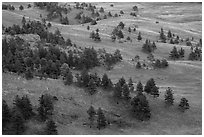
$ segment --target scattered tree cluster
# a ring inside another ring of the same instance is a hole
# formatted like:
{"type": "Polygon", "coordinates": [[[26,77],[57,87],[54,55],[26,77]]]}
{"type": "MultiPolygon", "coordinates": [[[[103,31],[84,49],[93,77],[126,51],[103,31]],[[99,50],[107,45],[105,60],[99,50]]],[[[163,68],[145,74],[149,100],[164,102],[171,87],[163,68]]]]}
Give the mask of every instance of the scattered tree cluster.
{"type": "Polygon", "coordinates": [[[174,60],[181,58],[183,58],[185,53],[185,50],[182,48],[178,51],[176,47],[174,46],[171,52],[170,53],[169,57],[174,60]]]}
{"type": "Polygon", "coordinates": [[[14,107],[10,108],[5,100],[2,101],[2,124],[3,134],[8,135],[22,135],[27,130],[28,126],[26,123],[30,121],[31,119],[35,119],[39,121],[40,122],[46,122],[46,126],[43,130],[42,134],[50,135],[54,135],[57,134],[57,126],[56,126],[54,121],[51,118],[52,112],[54,108],[53,105],[53,98],[51,95],[47,94],[41,96],[39,102],[40,104],[38,108],[37,109],[38,113],[36,114],[35,108],[32,105],[30,100],[27,95],[24,95],[20,98],[17,94],[13,102],[13,106],[14,107]],[[48,120],[48,122],[44,121],[47,120],[48,120]]]}
{"type": "Polygon", "coordinates": [[[154,40],[152,44],[150,41],[151,40],[146,39],[145,44],[143,44],[142,51],[146,53],[151,53],[152,52],[157,48],[155,43],[154,40]]]}

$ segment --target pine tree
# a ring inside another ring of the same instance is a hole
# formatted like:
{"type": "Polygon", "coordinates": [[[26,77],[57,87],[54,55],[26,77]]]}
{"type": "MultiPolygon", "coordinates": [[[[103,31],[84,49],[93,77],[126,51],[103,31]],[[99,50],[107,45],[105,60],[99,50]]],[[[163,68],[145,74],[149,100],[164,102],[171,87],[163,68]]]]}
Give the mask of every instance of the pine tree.
{"type": "Polygon", "coordinates": [[[170,30],[168,32],[168,36],[167,34],[168,38],[172,38],[172,34],[170,30]]]}
{"type": "Polygon", "coordinates": [[[168,63],[166,59],[162,59],[161,62],[161,67],[163,68],[168,67],[168,63]]]}
{"type": "Polygon", "coordinates": [[[23,10],[24,8],[21,4],[19,7],[19,10],[23,10]]]}
{"type": "Polygon", "coordinates": [[[125,83],[122,87],[122,89],[123,95],[126,100],[129,100],[130,98],[130,92],[127,84],[125,83]]]}
{"type": "Polygon", "coordinates": [[[23,25],[26,23],[26,20],[24,16],[23,15],[22,21],[21,21],[23,25]]]}
{"type": "Polygon", "coordinates": [[[14,107],[13,109],[12,124],[13,122],[12,127],[13,132],[14,130],[14,134],[18,135],[22,135],[26,128],[24,122],[25,122],[22,115],[18,109],[19,108],[14,107]]]}
{"type": "Polygon", "coordinates": [[[151,95],[155,96],[154,97],[154,98],[159,97],[159,89],[158,91],[159,88],[155,86],[153,86],[151,90],[151,95]]]}
{"type": "Polygon", "coordinates": [[[138,61],[136,65],[137,70],[138,69],[142,69],[140,68],[142,67],[140,62],[138,61]]]}
{"type": "Polygon", "coordinates": [[[163,43],[166,43],[166,37],[164,33],[163,28],[161,28],[160,36],[160,40],[161,39],[163,43]]]}
{"type": "Polygon", "coordinates": [[[119,98],[123,97],[122,96],[122,87],[120,83],[119,82],[117,83],[116,84],[114,88],[114,97],[119,98]]]}
{"type": "Polygon", "coordinates": [[[152,78],[148,80],[144,88],[144,91],[149,94],[151,94],[152,90],[152,88],[156,86],[155,83],[154,79],[152,78]]]}
{"type": "Polygon", "coordinates": [[[87,30],[90,30],[90,26],[87,26],[87,30]]]}
{"type": "Polygon", "coordinates": [[[54,121],[52,120],[48,120],[46,123],[46,130],[45,128],[46,135],[57,135],[58,134],[57,127],[54,121]]]}
{"type": "Polygon", "coordinates": [[[174,101],[172,90],[170,87],[168,87],[165,94],[165,103],[168,107],[169,106],[173,105],[174,101]]]}
{"type": "Polygon", "coordinates": [[[123,77],[119,79],[119,84],[120,82],[121,87],[126,83],[126,79],[125,81],[124,77],[123,77]]]}
{"type": "Polygon", "coordinates": [[[174,59],[174,60],[179,58],[179,54],[176,47],[174,46],[171,52],[170,51],[170,56],[168,56],[172,59],[174,59]]]}
{"type": "Polygon", "coordinates": [[[99,12],[103,13],[104,11],[103,7],[101,7],[99,11],[99,12]]]}
{"type": "Polygon", "coordinates": [[[138,37],[137,36],[138,41],[142,40],[141,32],[139,32],[138,37]]]}
{"type": "Polygon", "coordinates": [[[128,31],[130,34],[131,32],[131,28],[129,26],[128,31]]]}
{"type": "Polygon", "coordinates": [[[129,78],[128,85],[130,92],[133,92],[134,91],[134,87],[133,83],[132,78],[129,78]]]}
{"type": "Polygon", "coordinates": [[[181,48],[178,52],[180,58],[183,58],[185,53],[184,49],[181,47],[181,48]]]}
{"type": "Polygon", "coordinates": [[[91,128],[94,123],[96,113],[94,107],[92,106],[91,105],[87,112],[89,116],[90,124],[90,126],[91,128]]]}
{"type": "Polygon", "coordinates": [[[97,91],[96,84],[93,78],[91,79],[90,80],[88,84],[88,91],[90,94],[91,95],[95,94],[97,91]]]}
{"type": "Polygon", "coordinates": [[[149,104],[145,96],[144,94],[143,96],[142,92],[140,95],[139,93],[136,97],[135,96],[131,102],[132,108],[132,112],[134,116],[135,117],[139,120],[143,121],[145,120],[149,120],[151,116],[150,107],[149,109],[149,104]]]}
{"type": "Polygon", "coordinates": [[[67,85],[71,85],[73,82],[73,76],[71,71],[70,71],[66,74],[64,84],[67,85]]]}
{"type": "Polygon", "coordinates": [[[104,89],[107,89],[109,85],[109,81],[108,77],[106,73],[105,72],[102,78],[101,84],[104,89]]]}
{"type": "Polygon", "coordinates": [[[187,99],[183,97],[184,98],[181,98],[179,106],[180,110],[183,112],[188,109],[190,108],[188,107],[190,107],[187,99]]]}
{"type": "Polygon", "coordinates": [[[6,128],[7,124],[10,122],[11,114],[9,107],[7,104],[8,103],[4,100],[2,100],[2,127],[3,129],[6,128]]]}
{"type": "Polygon", "coordinates": [[[98,117],[97,122],[97,127],[100,131],[101,128],[105,128],[107,124],[105,116],[101,108],[99,107],[98,111],[97,112],[98,117]]]}
{"type": "Polygon", "coordinates": [[[53,103],[52,101],[52,97],[48,94],[44,94],[46,95],[42,95],[39,100],[39,106],[37,110],[40,118],[43,122],[44,121],[47,119],[48,119],[49,116],[53,114],[52,113],[54,109],[53,103]]]}
{"type": "Polygon", "coordinates": [[[143,93],[143,86],[140,80],[137,85],[136,91],[138,95],[139,94],[143,93]]]}
{"type": "Polygon", "coordinates": [[[159,59],[157,59],[155,63],[155,67],[160,68],[161,68],[161,63],[159,59]]]}
{"type": "Polygon", "coordinates": [[[120,29],[124,29],[125,24],[122,22],[120,22],[118,26],[122,28],[120,29]]]}

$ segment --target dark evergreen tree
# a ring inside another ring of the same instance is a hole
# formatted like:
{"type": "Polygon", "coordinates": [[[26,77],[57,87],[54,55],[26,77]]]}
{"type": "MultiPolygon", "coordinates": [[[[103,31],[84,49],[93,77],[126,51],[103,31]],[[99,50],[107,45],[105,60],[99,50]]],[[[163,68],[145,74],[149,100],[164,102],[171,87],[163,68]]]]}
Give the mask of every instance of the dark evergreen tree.
{"type": "Polygon", "coordinates": [[[112,15],[110,11],[108,13],[109,18],[110,17],[112,17],[112,15]]]}
{"type": "Polygon", "coordinates": [[[73,82],[73,76],[71,71],[68,71],[66,75],[65,74],[65,79],[64,84],[67,85],[71,85],[73,82]]]}
{"type": "Polygon", "coordinates": [[[159,90],[157,89],[160,89],[156,86],[153,86],[151,90],[151,95],[155,96],[153,97],[156,98],[154,97],[159,97],[159,90]]]}
{"type": "Polygon", "coordinates": [[[119,98],[123,97],[122,96],[122,87],[120,83],[119,82],[117,83],[116,84],[114,88],[114,97],[119,98]]]}
{"type": "Polygon", "coordinates": [[[131,102],[132,108],[132,112],[134,116],[135,117],[139,120],[143,121],[145,120],[149,120],[151,116],[150,107],[149,109],[149,104],[145,96],[144,94],[143,96],[142,92],[140,95],[139,93],[136,97],[135,96],[131,102]]]}
{"type": "Polygon", "coordinates": [[[157,68],[161,68],[161,63],[159,59],[157,59],[155,63],[155,67],[157,68]]]}
{"type": "Polygon", "coordinates": [[[184,49],[181,47],[181,48],[178,52],[180,58],[183,58],[185,53],[184,49]]]}
{"type": "Polygon", "coordinates": [[[54,121],[52,120],[48,120],[46,123],[46,130],[45,128],[46,135],[57,135],[58,134],[57,127],[54,121]]]}
{"type": "Polygon", "coordinates": [[[13,131],[15,135],[22,135],[24,132],[26,128],[24,122],[25,124],[25,120],[24,120],[22,115],[19,110],[15,107],[14,108],[14,109],[12,113],[13,113],[12,120],[12,131],[13,131]]]}
{"type": "Polygon", "coordinates": [[[23,10],[24,8],[21,4],[19,7],[19,10],[23,10]]]}
{"type": "Polygon", "coordinates": [[[138,61],[136,65],[137,70],[138,69],[142,69],[140,68],[142,67],[140,62],[138,61]]]}
{"type": "Polygon", "coordinates": [[[135,5],[134,7],[133,5],[133,10],[136,11],[138,11],[138,7],[135,5]]]}
{"type": "Polygon", "coordinates": [[[166,59],[162,59],[161,62],[161,67],[163,68],[168,67],[168,63],[166,59]]]}
{"type": "Polygon", "coordinates": [[[104,13],[104,10],[102,6],[99,11],[99,12],[104,13]]]}
{"type": "Polygon", "coordinates": [[[90,80],[88,84],[88,91],[90,95],[92,95],[96,93],[97,91],[96,83],[95,82],[93,78],[91,79],[90,80]]]}
{"type": "Polygon", "coordinates": [[[142,40],[141,32],[139,32],[137,39],[138,41],[142,40]]]}
{"type": "Polygon", "coordinates": [[[99,106],[99,108],[97,112],[98,117],[97,122],[97,127],[100,131],[101,128],[105,128],[107,126],[107,122],[104,114],[101,108],[99,106]]]}
{"type": "Polygon", "coordinates": [[[90,26],[87,26],[87,30],[90,30],[90,26]]]}
{"type": "Polygon", "coordinates": [[[132,78],[129,78],[128,85],[130,93],[131,92],[135,91],[134,90],[134,86],[133,83],[132,78]]]}
{"type": "Polygon", "coordinates": [[[119,82],[121,86],[122,88],[123,86],[126,82],[127,81],[123,78],[125,77],[123,77],[119,79],[119,82]]]}
{"type": "Polygon", "coordinates": [[[131,32],[131,28],[129,26],[128,31],[130,34],[131,32]]]}
{"type": "Polygon", "coordinates": [[[169,106],[173,105],[174,101],[172,90],[170,87],[168,87],[165,94],[165,103],[168,107],[169,106]]]}
{"type": "Polygon", "coordinates": [[[170,56],[168,56],[172,59],[174,59],[174,60],[179,58],[179,54],[176,47],[174,46],[171,52],[170,51],[170,56]]]}
{"type": "Polygon", "coordinates": [[[102,78],[101,84],[104,89],[108,89],[109,87],[109,79],[106,73],[105,72],[102,78]]]}
{"type": "Polygon", "coordinates": [[[88,118],[90,121],[90,127],[92,127],[94,123],[96,112],[93,106],[90,106],[90,107],[87,112],[89,116],[89,118],[88,118]]]}
{"type": "Polygon", "coordinates": [[[4,130],[9,122],[10,122],[11,114],[11,112],[9,106],[8,106],[6,101],[4,99],[2,102],[2,129],[4,130]]]}
{"type": "Polygon", "coordinates": [[[123,33],[120,29],[117,34],[118,38],[119,39],[124,38],[124,37],[123,33]]]}
{"type": "Polygon", "coordinates": [[[37,110],[39,114],[40,119],[43,121],[44,121],[49,118],[50,114],[51,116],[54,109],[53,103],[52,101],[52,97],[48,94],[44,94],[46,95],[42,95],[39,100],[39,106],[37,110]]]}
{"type": "Polygon", "coordinates": [[[124,14],[124,10],[123,12],[121,9],[120,14],[124,14]]]}
{"type": "Polygon", "coordinates": [[[189,104],[187,99],[183,97],[184,98],[181,98],[179,106],[179,109],[183,112],[188,109],[190,108],[189,104]]]}
{"type": "Polygon", "coordinates": [[[163,28],[161,28],[160,37],[161,41],[164,43],[166,43],[166,37],[164,33],[163,28]]]}
{"type": "Polygon", "coordinates": [[[125,24],[122,22],[120,22],[118,26],[122,28],[120,29],[124,29],[125,24]]]}
{"type": "Polygon", "coordinates": [[[21,22],[24,26],[26,22],[25,16],[24,15],[21,22]]]}
{"type": "Polygon", "coordinates": [[[130,93],[128,85],[126,83],[122,86],[122,90],[124,99],[129,100],[130,98],[130,93]]]}
{"type": "Polygon", "coordinates": [[[144,88],[144,91],[149,94],[151,94],[153,87],[157,86],[156,85],[155,82],[153,78],[152,78],[148,80],[144,88]]]}
{"type": "Polygon", "coordinates": [[[169,29],[167,37],[170,38],[172,38],[172,34],[170,30],[169,29]]]}
{"type": "Polygon", "coordinates": [[[137,94],[141,94],[143,91],[143,86],[140,80],[137,85],[137,86],[136,90],[137,94]]]}

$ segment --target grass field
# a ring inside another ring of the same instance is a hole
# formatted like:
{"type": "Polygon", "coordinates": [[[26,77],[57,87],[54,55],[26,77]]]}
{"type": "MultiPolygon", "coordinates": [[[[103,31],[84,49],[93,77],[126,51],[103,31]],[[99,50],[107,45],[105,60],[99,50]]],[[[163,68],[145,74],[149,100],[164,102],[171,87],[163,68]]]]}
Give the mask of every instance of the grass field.
{"type": "MultiPolygon", "coordinates": [[[[78,46],[85,47],[104,48],[109,52],[113,52],[117,49],[121,50],[123,61],[115,65],[113,69],[109,71],[101,67],[92,68],[91,72],[96,72],[101,76],[106,72],[114,83],[123,76],[127,80],[131,77],[135,85],[139,81],[146,85],[147,79],[154,78],[159,87],[160,95],[157,100],[152,97],[147,95],[151,110],[152,116],[150,120],[146,122],[140,122],[128,115],[128,106],[121,107],[112,101],[111,93],[99,89],[98,93],[92,97],[87,94],[83,89],[73,86],[65,86],[61,80],[55,80],[51,79],[45,80],[40,80],[36,78],[28,81],[21,77],[14,74],[3,73],[2,78],[2,98],[6,100],[11,106],[15,95],[28,94],[34,106],[38,106],[38,99],[40,95],[47,92],[58,97],[59,101],[55,102],[55,108],[54,119],[57,124],[59,134],[136,134],[202,134],[202,61],[188,61],[187,59],[191,49],[183,43],[178,45],[166,44],[157,42],[161,26],[165,31],[166,34],[169,29],[175,34],[184,39],[194,37],[194,42],[197,42],[202,36],[202,4],[196,3],[107,3],[93,3],[98,8],[103,7],[105,11],[111,11],[111,13],[119,13],[122,9],[125,14],[116,18],[110,18],[99,21],[93,26],[88,23],[83,25],[72,22],[73,25],[62,25],[56,22],[50,22],[53,24],[49,31],[54,31],[57,27],[61,32],[64,38],[70,38],[78,46]],[[83,123],[88,121],[88,116],[86,112],[92,102],[96,108],[101,107],[106,110],[115,112],[122,115],[122,119],[126,122],[122,128],[114,124],[109,126],[105,129],[100,131],[95,129],[91,129],[87,126],[83,126],[83,123]],[[141,52],[142,46],[146,39],[149,39],[156,42],[157,48],[153,54],[157,58],[166,58],[169,63],[169,67],[165,69],[155,70],[135,70],[135,62],[130,60],[138,54],[142,60],[147,59],[147,54],[141,52]],[[111,42],[110,36],[113,29],[121,21],[125,23],[125,27],[123,31],[125,38],[128,36],[134,41],[121,43],[117,42],[111,42]],[[174,91],[175,105],[168,109],[164,107],[164,94],[167,87],[171,87],[174,91]],[[185,56],[183,60],[175,61],[169,60],[169,53],[174,46],[185,49],[185,56]],[[177,107],[179,102],[182,97],[186,97],[189,101],[190,109],[183,113],[180,112],[177,107]],[[90,32],[97,29],[98,27],[102,41],[97,43],[89,38],[90,32]],[[134,17],[129,15],[132,10],[133,5],[139,6],[139,17],[134,17]],[[138,25],[136,32],[129,33],[127,28],[135,25],[138,25]],[[142,41],[137,41],[139,30],[142,34],[142,41]],[[86,30],[89,24],[91,30],[86,30]],[[109,4],[114,4],[113,8],[109,4]]],[[[22,11],[17,10],[13,11],[2,11],[2,24],[9,27],[13,24],[21,24],[21,20],[24,15],[27,19],[36,20],[40,20],[39,15],[46,16],[46,12],[33,7],[22,11]]],[[[27,5],[27,3],[15,3],[11,5],[17,7],[21,4],[27,5]]],[[[29,130],[28,134],[34,129],[39,128],[39,126],[29,130]]]]}

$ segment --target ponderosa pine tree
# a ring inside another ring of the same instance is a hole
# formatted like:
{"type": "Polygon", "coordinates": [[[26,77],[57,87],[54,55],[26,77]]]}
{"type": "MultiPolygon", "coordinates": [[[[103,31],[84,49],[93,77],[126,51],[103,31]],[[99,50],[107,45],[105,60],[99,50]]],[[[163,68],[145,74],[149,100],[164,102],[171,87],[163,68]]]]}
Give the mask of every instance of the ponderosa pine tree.
{"type": "Polygon", "coordinates": [[[122,78],[120,78],[118,82],[120,83],[121,87],[126,83],[126,81],[123,76],[122,78]]]}
{"type": "Polygon", "coordinates": [[[173,105],[174,101],[172,90],[169,86],[166,90],[165,97],[165,103],[168,107],[169,106],[173,105]]]}
{"type": "Polygon", "coordinates": [[[49,118],[50,115],[52,115],[54,108],[51,95],[47,94],[43,94],[39,99],[39,106],[37,110],[40,118],[43,122],[44,121],[49,118]]]}
{"type": "Polygon", "coordinates": [[[141,32],[139,32],[137,39],[138,41],[142,40],[141,32]]]}
{"type": "Polygon", "coordinates": [[[109,79],[106,73],[105,72],[102,78],[101,84],[104,89],[108,89],[109,85],[109,79]]]}
{"type": "MultiPolygon", "coordinates": [[[[149,94],[151,94],[152,90],[152,88],[156,86],[155,82],[153,78],[152,78],[148,80],[144,88],[144,91],[149,94]]],[[[155,89],[156,89],[156,88],[155,87],[155,89]]]]}
{"type": "Polygon", "coordinates": [[[123,97],[122,96],[122,87],[120,83],[119,82],[115,84],[114,91],[114,97],[119,98],[123,97]]]}
{"type": "Polygon", "coordinates": [[[140,80],[137,85],[136,90],[137,94],[142,94],[143,92],[143,86],[140,80]]]}
{"type": "Polygon", "coordinates": [[[127,84],[126,83],[122,86],[122,90],[123,96],[125,100],[129,100],[130,98],[130,92],[127,84]]]}
{"type": "Polygon", "coordinates": [[[130,34],[131,32],[131,28],[129,26],[128,31],[130,34]]]}
{"type": "Polygon", "coordinates": [[[122,22],[120,22],[118,26],[122,28],[120,29],[124,29],[125,24],[122,22]]]}
{"type": "Polygon", "coordinates": [[[46,123],[46,127],[45,131],[46,135],[57,135],[58,134],[57,127],[54,121],[52,120],[48,120],[46,123]]]}
{"type": "Polygon", "coordinates": [[[163,28],[161,28],[160,37],[161,41],[164,43],[166,43],[166,37],[164,33],[163,28]]]}
{"type": "Polygon", "coordinates": [[[90,128],[93,126],[95,118],[96,112],[93,106],[90,106],[90,107],[87,112],[89,116],[89,118],[88,118],[90,121],[90,128]]]}
{"type": "Polygon", "coordinates": [[[8,106],[6,101],[4,100],[2,100],[2,129],[4,130],[9,122],[10,122],[11,114],[11,112],[9,106],[8,106]]]}
{"type": "Polygon", "coordinates": [[[142,69],[140,68],[142,67],[140,62],[138,61],[136,65],[137,70],[138,69],[142,69]]]}
{"type": "Polygon", "coordinates": [[[101,108],[99,106],[99,108],[97,112],[98,117],[97,122],[97,127],[100,131],[101,128],[105,128],[107,126],[107,122],[104,114],[101,108]]]}
{"type": "Polygon", "coordinates": [[[172,34],[170,30],[169,29],[167,37],[170,38],[172,38],[172,34]]]}
{"type": "Polygon", "coordinates": [[[64,84],[67,85],[71,85],[73,82],[73,76],[71,71],[67,72],[67,74],[65,76],[64,84]]]}
{"type": "Polygon", "coordinates": [[[153,86],[151,90],[151,95],[155,96],[154,97],[154,98],[159,97],[159,90],[157,89],[160,89],[156,86],[153,86]]]}
{"type": "Polygon", "coordinates": [[[183,58],[185,53],[184,49],[181,47],[181,48],[178,52],[180,58],[183,58]]]}
{"type": "Polygon", "coordinates": [[[25,121],[21,113],[16,106],[15,108],[14,106],[13,110],[12,114],[13,112],[12,119],[12,131],[13,131],[15,135],[22,135],[26,128],[24,122],[25,124],[25,121]]]}
{"type": "Polygon", "coordinates": [[[130,93],[131,92],[135,91],[134,90],[134,86],[133,83],[132,78],[129,78],[128,85],[130,93]]]}
{"type": "Polygon", "coordinates": [[[142,121],[147,120],[149,120],[151,116],[151,114],[148,101],[147,100],[145,95],[141,93],[142,94],[139,94],[133,98],[132,102],[131,100],[132,110],[133,116],[137,118],[137,119],[142,121]]]}
{"type": "Polygon", "coordinates": [[[23,16],[21,23],[24,25],[25,25],[26,21],[25,17],[23,16]]]}
{"type": "Polygon", "coordinates": [[[182,112],[186,112],[184,111],[190,108],[188,107],[190,107],[187,99],[183,97],[184,98],[181,98],[179,106],[179,108],[182,112]]]}
{"type": "Polygon", "coordinates": [[[92,95],[96,93],[97,91],[96,83],[95,82],[93,78],[91,79],[90,80],[88,84],[88,91],[90,95],[92,95]]]}
{"type": "Polygon", "coordinates": [[[179,58],[179,54],[176,47],[174,46],[171,52],[170,53],[169,57],[174,60],[179,58]]]}

